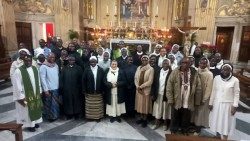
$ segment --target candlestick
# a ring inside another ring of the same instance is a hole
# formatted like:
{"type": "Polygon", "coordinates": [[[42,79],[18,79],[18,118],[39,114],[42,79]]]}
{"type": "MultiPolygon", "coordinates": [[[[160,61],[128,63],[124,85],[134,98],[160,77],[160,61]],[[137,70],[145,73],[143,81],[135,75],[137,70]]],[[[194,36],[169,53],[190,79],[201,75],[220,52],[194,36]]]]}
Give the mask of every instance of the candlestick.
{"type": "Polygon", "coordinates": [[[125,15],[125,6],[123,5],[122,7],[123,15],[125,15]]]}
{"type": "Polygon", "coordinates": [[[157,5],[156,12],[156,14],[157,16],[159,11],[157,10],[159,10],[157,5]]]}
{"type": "Polygon", "coordinates": [[[147,6],[147,15],[149,15],[149,6],[147,6]]]}
{"type": "Polygon", "coordinates": [[[115,6],[115,15],[117,15],[117,6],[115,6]]]}

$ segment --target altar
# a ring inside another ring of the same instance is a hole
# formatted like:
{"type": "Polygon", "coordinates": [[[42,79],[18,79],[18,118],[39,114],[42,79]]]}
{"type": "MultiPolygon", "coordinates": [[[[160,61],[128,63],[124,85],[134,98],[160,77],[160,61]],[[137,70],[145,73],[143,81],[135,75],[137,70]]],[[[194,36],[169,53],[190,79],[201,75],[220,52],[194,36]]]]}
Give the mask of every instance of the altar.
{"type": "Polygon", "coordinates": [[[124,42],[126,47],[128,47],[129,50],[133,52],[134,50],[135,52],[135,50],[138,45],[141,45],[144,52],[147,53],[147,54],[152,52],[152,45],[150,40],[140,40],[134,39],[136,40],[126,39],[110,39],[110,49],[112,49],[112,47],[117,46],[120,41],[123,41],[124,42]]]}

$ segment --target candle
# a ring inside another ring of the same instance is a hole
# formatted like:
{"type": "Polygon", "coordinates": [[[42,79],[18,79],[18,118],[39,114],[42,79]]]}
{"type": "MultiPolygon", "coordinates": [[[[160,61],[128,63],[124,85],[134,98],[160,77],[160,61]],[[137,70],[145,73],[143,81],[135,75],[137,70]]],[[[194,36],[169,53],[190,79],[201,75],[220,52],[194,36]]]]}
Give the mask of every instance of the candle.
{"type": "Polygon", "coordinates": [[[147,6],[147,15],[149,15],[149,6],[147,6]]]}
{"type": "Polygon", "coordinates": [[[111,28],[113,25],[112,20],[111,22],[111,28]]]}
{"type": "Polygon", "coordinates": [[[157,5],[156,11],[156,15],[158,15],[158,11],[159,13],[158,8],[158,7],[157,5]]]}
{"type": "Polygon", "coordinates": [[[136,28],[136,23],[138,22],[135,22],[135,26],[136,28]]]}
{"type": "Polygon", "coordinates": [[[107,4],[106,8],[107,12],[106,10],[107,14],[109,13],[109,8],[107,4]]]}
{"type": "Polygon", "coordinates": [[[139,15],[141,10],[140,7],[139,5],[139,7],[139,15]]]}
{"type": "Polygon", "coordinates": [[[120,21],[119,23],[119,28],[120,26],[120,21]]]}
{"type": "Polygon", "coordinates": [[[115,6],[115,15],[117,15],[117,6],[115,6]]]}
{"type": "Polygon", "coordinates": [[[141,26],[143,26],[144,22],[143,21],[141,26]]]}
{"type": "Polygon", "coordinates": [[[128,24],[126,20],[126,27],[127,29],[127,24],[128,24]]]}
{"type": "Polygon", "coordinates": [[[123,8],[122,12],[123,10],[123,15],[125,15],[125,6],[123,4],[122,10],[123,8]]]}

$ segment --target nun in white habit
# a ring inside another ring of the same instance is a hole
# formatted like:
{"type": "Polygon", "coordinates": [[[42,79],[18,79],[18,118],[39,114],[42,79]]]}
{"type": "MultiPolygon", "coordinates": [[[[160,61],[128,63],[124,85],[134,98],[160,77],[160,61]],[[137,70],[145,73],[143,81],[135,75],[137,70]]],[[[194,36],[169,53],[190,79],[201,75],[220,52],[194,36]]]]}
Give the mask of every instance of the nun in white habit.
{"type": "Polygon", "coordinates": [[[104,78],[104,83],[106,87],[106,104],[107,102],[106,109],[106,114],[111,117],[110,121],[111,123],[115,121],[120,122],[121,122],[121,117],[120,119],[121,114],[122,114],[126,113],[125,106],[125,94],[124,89],[126,85],[126,82],[123,71],[117,67],[117,61],[113,60],[111,63],[111,66],[108,71],[107,69],[106,75],[104,78]]]}
{"type": "Polygon", "coordinates": [[[240,89],[239,84],[239,80],[235,77],[232,75],[233,69],[232,65],[228,64],[224,64],[221,68],[221,74],[216,76],[214,79],[213,84],[212,92],[210,98],[209,105],[209,109],[211,110],[209,122],[210,128],[213,132],[216,132],[220,134],[222,140],[227,140],[231,127],[233,124],[234,120],[234,116],[236,112],[236,109],[238,106],[240,89]]]}
{"type": "Polygon", "coordinates": [[[171,107],[167,103],[166,91],[167,81],[172,71],[171,67],[171,63],[169,59],[165,58],[162,62],[162,68],[160,71],[159,75],[156,76],[156,81],[153,81],[157,83],[156,86],[155,90],[152,95],[153,95],[154,99],[155,99],[153,107],[153,114],[152,114],[156,119],[155,124],[153,127],[153,129],[157,129],[160,125],[160,119],[162,119],[164,120],[164,124],[163,126],[164,130],[167,130],[168,124],[170,123],[171,115],[171,107]]]}

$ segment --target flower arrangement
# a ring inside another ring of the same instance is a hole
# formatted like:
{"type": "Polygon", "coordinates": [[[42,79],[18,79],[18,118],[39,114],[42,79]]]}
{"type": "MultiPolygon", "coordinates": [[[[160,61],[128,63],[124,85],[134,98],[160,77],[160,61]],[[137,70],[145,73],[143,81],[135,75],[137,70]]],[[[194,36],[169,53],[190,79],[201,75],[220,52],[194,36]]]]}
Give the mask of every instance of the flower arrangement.
{"type": "Polygon", "coordinates": [[[79,33],[78,32],[73,30],[74,29],[70,29],[68,32],[69,39],[71,39],[71,40],[75,38],[79,38],[79,33]]]}

